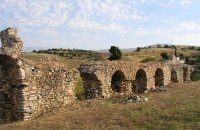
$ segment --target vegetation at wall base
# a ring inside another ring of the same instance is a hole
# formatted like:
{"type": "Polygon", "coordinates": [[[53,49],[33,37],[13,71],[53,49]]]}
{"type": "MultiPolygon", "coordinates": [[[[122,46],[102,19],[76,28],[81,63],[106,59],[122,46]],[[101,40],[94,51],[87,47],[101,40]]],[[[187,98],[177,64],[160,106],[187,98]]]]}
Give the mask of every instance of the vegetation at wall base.
{"type": "Polygon", "coordinates": [[[76,82],[75,85],[75,91],[74,89],[75,93],[75,97],[76,96],[78,100],[85,100],[85,89],[83,87],[83,82],[80,77],[79,77],[76,82]]]}

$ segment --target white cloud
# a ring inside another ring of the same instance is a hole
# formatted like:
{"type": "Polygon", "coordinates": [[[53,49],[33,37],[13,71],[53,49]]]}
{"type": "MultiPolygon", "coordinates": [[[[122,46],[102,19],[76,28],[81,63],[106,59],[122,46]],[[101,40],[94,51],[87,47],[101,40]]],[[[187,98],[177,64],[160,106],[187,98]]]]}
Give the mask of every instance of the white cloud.
{"type": "Polygon", "coordinates": [[[180,3],[181,6],[186,7],[187,7],[193,4],[194,1],[192,0],[181,0],[180,3]]]}
{"type": "Polygon", "coordinates": [[[200,23],[199,23],[192,21],[185,21],[187,22],[183,22],[176,26],[175,30],[180,31],[200,31],[200,23]]]}
{"type": "Polygon", "coordinates": [[[126,29],[122,26],[118,24],[114,23],[104,24],[98,23],[98,22],[86,19],[73,19],[75,20],[71,20],[69,23],[69,27],[81,29],[97,30],[102,31],[115,31],[124,32],[122,33],[126,32],[126,29]]]}
{"type": "Polygon", "coordinates": [[[196,4],[194,5],[200,4],[198,0],[142,0],[138,2],[134,2],[137,4],[152,4],[166,7],[179,6],[184,7],[188,7],[194,4],[196,4]]]}
{"type": "MultiPolygon", "coordinates": [[[[58,1],[51,0],[45,1],[47,0],[33,0],[35,1],[27,0],[6,0],[0,4],[0,9],[4,14],[4,18],[12,24],[16,26],[25,26],[33,28],[46,28],[50,27],[54,28],[57,27],[66,26],[84,29],[100,30],[113,31],[119,30],[123,30],[122,24],[119,24],[123,21],[146,20],[144,19],[148,19],[140,14],[143,14],[130,2],[111,0],[75,0],[77,1],[71,0],[56,0],[58,1]]],[[[1,13],[0,16],[1,19],[1,13]]]]}
{"type": "Polygon", "coordinates": [[[173,42],[178,44],[182,44],[183,46],[183,44],[188,45],[195,45],[200,46],[200,38],[199,40],[200,34],[196,34],[190,33],[192,34],[184,34],[174,35],[170,35],[169,38],[172,39],[173,42]]]}

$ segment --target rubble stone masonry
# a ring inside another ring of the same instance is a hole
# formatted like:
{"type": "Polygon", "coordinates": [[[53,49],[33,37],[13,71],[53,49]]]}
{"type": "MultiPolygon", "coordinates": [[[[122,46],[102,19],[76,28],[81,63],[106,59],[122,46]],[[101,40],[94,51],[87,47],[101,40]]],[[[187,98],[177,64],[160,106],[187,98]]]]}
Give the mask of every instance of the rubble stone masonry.
{"type": "Polygon", "coordinates": [[[14,28],[8,28],[0,33],[2,44],[1,52],[0,57],[0,123],[4,122],[8,122],[18,120],[29,120],[36,117],[41,114],[53,108],[62,106],[70,103],[75,100],[74,91],[74,83],[79,74],[77,70],[72,69],[65,65],[60,63],[55,59],[46,58],[44,59],[40,59],[40,63],[23,58],[22,53],[22,49],[23,45],[20,39],[17,34],[17,30],[14,28]]]}
{"type": "Polygon", "coordinates": [[[184,64],[179,63],[177,60],[174,65],[171,61],[167,62],[160,62],[140,63],[136,63],[129,61],[108,61],[106,62],[90,62],[86,64],[82,64],[79,69],[81,76],[83,80],[83,85],[86,91],[86,98],[92,98],[101,97],[108,98],[114,94],[118,93],[123,94],[139,93],[143,93],[157,88],[157,87],[166,86],[172,82],[186,82],[191,81],[190,76],[193,69],[191,66],[184,64]]]}

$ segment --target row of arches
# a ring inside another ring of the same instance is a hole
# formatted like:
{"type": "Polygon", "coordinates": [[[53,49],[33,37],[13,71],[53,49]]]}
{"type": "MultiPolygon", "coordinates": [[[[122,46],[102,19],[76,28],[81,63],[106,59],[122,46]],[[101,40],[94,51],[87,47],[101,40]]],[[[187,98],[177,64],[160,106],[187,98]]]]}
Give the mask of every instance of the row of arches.
{"type": "MultiPolygon", "coordinates": [[[[139,69],[136,73],[135,80],[133,80],[131,86],[132,84],[132,91],[138,93],[142,93],[147,90],[147,82],[148,80],[147,75],[144,69],[139,69]]],[[[118,70],[112,75],[111,86],[112,90],[115,92],[122,92],[123,87],[124,89],[123,83],[127,81],[126,80],[124,73],[122,71],[118,70]]],[[[159,69],[156,69],[154,77],[155,87],[157,88],[163,86],[164,86],[164,73],[162,69],[158,68],[159,69]]],[[[171,72],[171,81],[174,82],[178,82],[178,77],[179,75],[176,70],[172,69],[171,72]]],[[[187,81],[189,76],[188,73],[188,68],[184,67],[186,68],[182,68],[183,75],[182,73],[182,75],[183,81],[187,81]]]]}
{"type": "MultiPolygon", "coordinates": [[[[132,86],[132,90],[133,92],[137,92],[141,93],[147,90],[147,75],[144,69],[139,69],[136,73],[135,80],[131,82],[132,86]]],[[[123,83],[127,81],[125,81],[125,76],[123,72],[119,70],[115,72],[112,77],[111,83],[111,87],[113,91],[118,92],[122,92],[123,87],[123,83]]],[[[155,85],[156,87],[160,86],[163,86],[164,84],[164,75],[163,70],[159,68],[155,72],[155,85]]]]}
{"type": "Polygon", "coordinates": [[[103,97],[111,92],[116,93],[130,93],[131,91],[135,93],[142,93],[146,91],[150,87],[154,88],[152,87],[158,88],[167,84],[170,83],[170,77],[172,82],[187,81],[189,76],[190,76],[188,68],[184,67],[184,68],[171,69],[171,76],[169,71],[164,72],[162,68],[157,68],[152,76],[148,75],[145,69],[138,69],[133,79],[127,80],[127,78],[124,72],[120,70],[115,71],[112,76],[104,81],[99,80],[99,78],[97,78],[97,75],[89,73],[81,73],[81,76],[83,81],[83,85],[86,91],[86,95],[89,95],[89,97],[99,97],[103,96],[103,97]],[[110,81],[112,82],[107,82],[110,81]]]}

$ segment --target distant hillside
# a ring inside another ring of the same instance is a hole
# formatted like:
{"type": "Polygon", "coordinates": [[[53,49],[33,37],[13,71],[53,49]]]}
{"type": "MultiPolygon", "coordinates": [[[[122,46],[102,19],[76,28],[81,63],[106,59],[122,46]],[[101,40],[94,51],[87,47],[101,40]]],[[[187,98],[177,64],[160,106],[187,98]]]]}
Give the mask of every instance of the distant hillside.
{"type": "Polygon", "coordinates": [[[59,48],[61,49],[54,48],[53,49],[43,50],[39,50],[37,51],[35,50],[32,52],[37,53],[41,54],[39,53],[53,54],[58,55],[64,57],[66,57],[70,59],[76,58],[79,59],[83,59],[96,60],[100,60],[102,59],[100,55],[97,52],[89,50],[75,49],[67,49],[59,48]]]}
{"type": "MultiPolygon", "coordinates": [[[[175,54],[175,50],[174,47],[176,47],[177,53],[180,58],[185,60],[187,65],[188,63],[194,67],[195,67],[195,72],[199,78],[200,80],[200,47],[192,46],[181,46],[165,45],[163,46],[157,45],[154,47],[150,46],[145,48],[139,47],[135,50],[133,48],[131,49],[123,49],[121,50],[123,55],[121,60],[129,61],[142,62],[144,63],[154,61],[158,61],[162,60],[161,53],[164,52],[171,54],[175,54]]],[[[37,50],[32,51],[35,53],[25,53],[25,55],[28,59],[32,59],[37,60],[39,56],[40,57],[47,56],[54,57],[65,63],[69,66],[72,67],[77,68],[81,65],[79,64],[89,61],[102,61],[107,60],[110,55],[111,54],[107,51],[109,50],[99,51],[84,50],[78,49],[61,49],[63,48],[58,49],[54,48],[54,49],[41,50],[35,51],[37,50]]]]}
{"type": "Polygon", "coordinates": [[[47,50],[49,48],[47,47],[27,47],[25,46],[23,51],[26,52],[32,52],[34,50],[47,50]]]}

